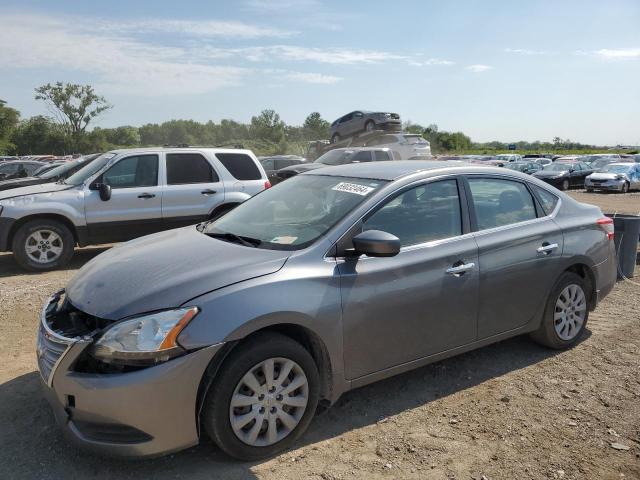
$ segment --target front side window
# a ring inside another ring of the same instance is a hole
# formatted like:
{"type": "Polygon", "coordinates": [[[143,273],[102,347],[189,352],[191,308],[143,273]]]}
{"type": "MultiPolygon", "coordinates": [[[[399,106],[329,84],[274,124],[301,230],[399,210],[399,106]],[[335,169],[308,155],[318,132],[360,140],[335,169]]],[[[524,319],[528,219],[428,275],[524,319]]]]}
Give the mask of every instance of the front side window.
{"type": "Polygon", "coordinates": [[[262,176],[260,171],[251,157],[245,154],[239,153],[219,153],[215,155],[218,159],[235,179],[240,180],[260,180],[262,176]]]}
{"type": "Polygon", "coordinates": [[[102,182],[107,184],[114,188],[126,188],[156,186],[158,177],[158,155],[142,155],[124,158],[114,165],[102,175],[102,182]]]}
{"type": "Polygon", "coordinates": [[[167,184],[171,185],[209,183],[217,182],[219,180],[208,161],[202,155],[195,153],[177,153],[166,155],[167,175],[167,184]]]}
{"type": "Polygon", "coordinates": [[[205,225],[203,233],[218,237],[226,235],[227,240],[230,235],[251,239],[255,246],[259,248],[285,250],[297,250],[306,247],[322,236],[339,221],[386,183],[382,181],[357,178],[316,175],[300,175],[292,178],[246,201],[216,221],[205,225]]]}
{"type": "Polygon", "coordinates": [[[363,230],[380,230],[393,234],[399,238],[402,246],[409,246],[457,236],[462,234],[462,228],[460,202],[456,180],[441,180],[416,187],[402,193],[391,200],[378,210],[363,223],[363,230]]]}
{"type": "Polygon", "coordinates": [[[519,182],[510,180],[487,178],[470,178],[469,182],[479,230],[488,229],[512,224],[537,218],[533,199],[525,185],[519,182]]]}

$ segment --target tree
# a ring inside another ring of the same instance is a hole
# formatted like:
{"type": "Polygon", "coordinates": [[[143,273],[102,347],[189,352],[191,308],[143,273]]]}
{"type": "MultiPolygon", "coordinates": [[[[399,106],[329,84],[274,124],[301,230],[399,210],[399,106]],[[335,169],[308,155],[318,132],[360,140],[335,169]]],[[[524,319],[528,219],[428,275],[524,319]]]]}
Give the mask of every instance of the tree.
{"type": "Polygon", "coordinates": [[[279,115],[273,109],[265,109],[257,116],[252,117],[250,127],[251,138],[266,140],[275,143],[281,143],[285,137],[285,123],[281,120],[279,115]]]}
{"type": "Polygon", "coordinates": [[[322,118],[319,112],[313,112],[307,116],[303,124],[303,128],[304,136],[309,140],[316,140],[329,138],[330,134],[330,123],[322,118]]]}
{"type": "Polygon", "coordinates": [[[12,108],[6,106],[6,102],[4,100],[0,100],[0,154],[6,154],[13,150],[15,146],[11,141],[13,133],[18,124],[20,115],[18,111],[12,108]]]}
{"type": "Polygon", "coordinates": [[[57,124],[49,118],[42,116],[35,116],[20,123],[13,133],[12,141],[15,145],[15,151],[18,155],[37,154],[64,154],[69,152],[66,149],[65,134],[61,126],[57,124]]]}
{"type": "Polygon", "coordinates": [[[47,84],[35,89],[35,99],[44,101],[63,127],[65,132],[70,138],[71,145],[75,147],[91,121],[99,115],[112,107],[104,97],[97,95],[91,85],[83,85],[58,82],[54,85],[47,84]]]}

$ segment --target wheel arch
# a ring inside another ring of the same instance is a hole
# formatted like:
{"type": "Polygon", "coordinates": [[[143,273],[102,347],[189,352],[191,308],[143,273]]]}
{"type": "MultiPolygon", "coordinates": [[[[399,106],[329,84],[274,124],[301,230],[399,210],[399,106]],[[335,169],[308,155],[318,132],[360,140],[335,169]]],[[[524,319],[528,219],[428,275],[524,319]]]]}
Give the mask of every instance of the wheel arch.
{"type": "Polygon", "coordinates": [[[7,241],[7,246],[12,249],[13,247],[13,241],[18,230],[25,224],[35,220],[55,220],[65,225],[70,231],[73,236],[75,244],[79,244],[79,237],[77,229],[73,222],[64,215],[51,213],[44,213],[40,214],[35,214],[26,216],[19,219],[11,226],[7,241]]]}
{"type": "Polygon", "coordinates": [[[237,201],[232,201],[234,202],[229,202],[221,204],[217,206],[211,211],[209,215],[209,219],[215,219],[232,210],[243,202],[237,201]]]}
{"type": "Polygon", "coordinates": [[[595,275],[592,268],[585,263],[578,262],[571,265],[564,270],[564,272],[571,272],[576,274],[582,278],[587,285],[588,302],[589,310],[592,311],[595,307],[597,301],[596,282],[595,275]]]}

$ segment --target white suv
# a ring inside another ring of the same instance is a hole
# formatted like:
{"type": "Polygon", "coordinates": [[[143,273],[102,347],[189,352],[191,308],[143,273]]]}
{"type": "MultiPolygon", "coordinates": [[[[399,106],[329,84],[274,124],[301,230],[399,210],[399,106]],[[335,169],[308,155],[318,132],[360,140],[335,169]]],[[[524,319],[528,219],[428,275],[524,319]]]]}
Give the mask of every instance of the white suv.
{"type": "Polygon", "coordinates": [[[416,159],[427,159],[431,157],[431,152],[430,143],[419,134],[410,134],[399,132],[380,135],[373,138],[364,145],[368,147],[386,147],[392,150],[394,154],[394,158],[398,158],[403,160],[416,159]]]}
{"type": "Polygon", "coordinates": [[[71,259],[76,244],[81,246],[122,241],[163,230],[184,226],[220,216],[247,199],[270,186],[264,169],[251,151],[238,149],[156,147],[138,149],[116,150],[104,154],[62,182],[18,188],[0,192],[0,251],[13,251],[15,259],[24,268],[42,271],[61,267],[71,259]]]}

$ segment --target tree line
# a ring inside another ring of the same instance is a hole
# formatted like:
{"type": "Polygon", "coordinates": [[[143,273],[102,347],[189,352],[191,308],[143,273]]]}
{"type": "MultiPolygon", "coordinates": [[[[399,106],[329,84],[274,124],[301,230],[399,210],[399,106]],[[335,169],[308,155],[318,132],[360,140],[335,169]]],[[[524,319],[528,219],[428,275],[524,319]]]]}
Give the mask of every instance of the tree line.
{"type": "MultiPolygon", "coordinates": [[[[113,107],[105,98],[97,94],[91,86],[58,82],[54,84],[47,84],[35,89],[35,99],[44,102],[51,115],[40,115],[22,119],[19,112],[0,99],[0,154],[5,155],[67,154],[101,152],[116,148],[161,145],[241,145],[252,150],[258,155],[285,154],[305,154],[307,141],[330,139],[330,123],[317,112],[310,113],[301,126],[287,125],[274,110],[267,109],[252,117],[248,124],[229,119],[223,119],[218,123],[211,121],[203,123],[192,120],[172,120],[161,123],[151,123],[140,126],[122,126],[114,128],[88,128],[97,117],[113,107]]],[[[419,134],[430,141],[433,153],[480,151],[488,153],[508,150],[510,144],[503,142],[474,143],[465,133],[440,131],[435,123],[425,126],[406,121],[404,131],[419,134]]],[[[517,150],[532,151],[589,150],[595,147],[557,138],[550,142],[514,142],[517,150]]]]}

